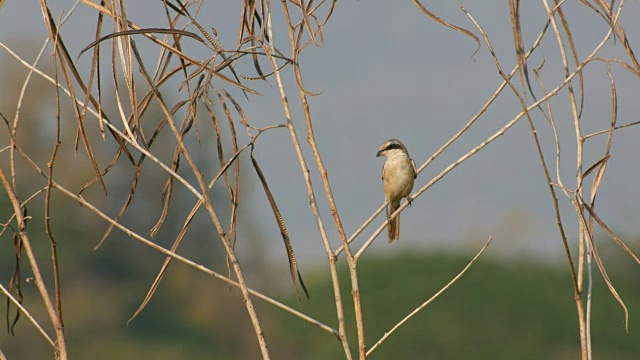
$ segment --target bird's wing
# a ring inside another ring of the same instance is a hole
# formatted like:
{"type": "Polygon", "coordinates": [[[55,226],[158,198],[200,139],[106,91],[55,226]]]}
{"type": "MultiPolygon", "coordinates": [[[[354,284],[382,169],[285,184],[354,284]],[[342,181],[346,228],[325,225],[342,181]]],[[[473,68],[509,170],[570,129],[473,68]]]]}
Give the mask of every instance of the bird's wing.
{"type": "Polygon", "coordinates": [[[417,178],[417,170],[415,162],[412,158],[411,161],[413,167],[414,175],[414,179],[417,178]]]}

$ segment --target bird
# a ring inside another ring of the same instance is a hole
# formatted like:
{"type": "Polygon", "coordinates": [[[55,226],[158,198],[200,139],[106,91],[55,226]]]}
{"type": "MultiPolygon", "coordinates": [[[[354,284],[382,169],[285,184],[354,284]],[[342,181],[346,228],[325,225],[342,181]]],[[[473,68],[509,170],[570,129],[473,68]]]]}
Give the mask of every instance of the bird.
{"type": "MultiPolygon", "coordinates": [[[[411,159],[407,150],[403,143],[396,139],[389,139],[382,144],[377,153],[376,157],[385,156],[385,161],[382,170],[382,178],[384,189],[385,198],[389,204],[387,211],[387,219],[399,208],[401,200],[404,196],[411,205],[412,199],[410,195],[414,185],[414,180],[417,176],[417,172],[415,162],[411,159]]],[[[399,239],[400,229],[400,213],[393,219],[389,220],[388,231],[388,239],[389,243],[399,239]]]]}

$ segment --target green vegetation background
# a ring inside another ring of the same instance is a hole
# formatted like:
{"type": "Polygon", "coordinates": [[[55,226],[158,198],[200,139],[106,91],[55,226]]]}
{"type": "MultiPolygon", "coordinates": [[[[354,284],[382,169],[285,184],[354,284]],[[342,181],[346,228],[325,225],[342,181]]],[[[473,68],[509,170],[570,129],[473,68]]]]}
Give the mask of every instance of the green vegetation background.
{"type": "MultiPolygon", "coordinates": [[[[579,359],[579,345],[575,307],[568,270],[530,261],[514,261],[510,264],[486,257],[480,259],[451,289],[402,327],[371,355],[373,359],[579,359]]],[[[464,267],[471,257],[448,254],[411,253],[400,256],[365,259],[360,266],[362,304],[367,328],[367,345],[371,346],[398,321],[441,288],[464,267]]],[[[640,276],[632,271],[624,272],[621,265],[613,278],[632,314],[629,334],[625,332],[624,313],[610,294],[598,273],[594,282],[592,326],[594,359],[640,359],[640,336],[637,329],[637,320],[640,309],[640,276]]],[[[339,359],[340,351],[337,345],[308,335],[321,332],[290,317],[284,317],[275,339],[290,339],[279,343],[274,347],[295,347],[295,358],[314,359],[339,359]]],[[[307,307],[310,315],[322,318],[330,317],[333,313],[329,283],[315,278],[312,287],[317,295],[307,307]]]]}
{"type": "MultiPolygon", "coordinates": [[[[93,267],[81,261],[67,267],[63,284],[66,327],[71,358],[79,359],[259,359],[256,342],[238,293],[234,290],[181,265],[172,266],[165,281],[146,310],[127,327],[127,321],[139,304],[153,277],[152,263],[159,263],[162,258],[147,250],[115,241],[92,255],[93,267]],[[134,257],[145,271],[133,269],[134,257]]],[[[480,258],[452,288],[396,332],[372,355],[371,359],[579,359],[579,346],[575,308],[568,269],[532,261],[491,259],[490,255],[480,258]]],[[[360,266],[361,290],[367,333],[367,343],[370,347],[399,320],[442,287],[466,265],[471,255],[412,252],[398,255],[365,257],[360,266]]],[[[631,313],[629,333],[625,333],[624,312],[609,293],[595,267],[592,325],[594,359],[638,359],[640,355],[638,316],[640,309],[640,271],[618,253],[610,274],[631,313]]],[[[280,310],[256,300],[273,359],[341,359],[341,348],[333,336],[280,310]]],[[[50,349],[23,316],[16,328],[16,336],[2,335],[0,345],[9,359],[51,359],[50,349]]],[[[322,269],[304,272],[312,298],[303,304],[307,313],[335,327],[335,307],[328,274],[322,269]]],[[[266,268],[262,272],[258,288],[297,308],[287,276],[277,276],[266,268]]],[[[342,268],[341,275],[353,348],[356,344],[347,274],[342,268]]],[[[39,300],[32,285],[24,284],[26,303],[30,308],[38,308],[39,300]]],[[[6,252],[0,259],[7,266],[6,252]]]]}

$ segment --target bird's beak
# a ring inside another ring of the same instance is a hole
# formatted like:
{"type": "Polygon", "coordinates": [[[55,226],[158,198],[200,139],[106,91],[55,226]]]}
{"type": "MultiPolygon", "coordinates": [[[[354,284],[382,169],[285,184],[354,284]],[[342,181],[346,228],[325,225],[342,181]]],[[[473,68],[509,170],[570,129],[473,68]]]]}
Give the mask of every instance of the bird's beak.
{"type": "Polygon", "coordinates": [[[376,157],[380,157],[382,154],[383,150],[379,150],[376,155],[376,157]]]}

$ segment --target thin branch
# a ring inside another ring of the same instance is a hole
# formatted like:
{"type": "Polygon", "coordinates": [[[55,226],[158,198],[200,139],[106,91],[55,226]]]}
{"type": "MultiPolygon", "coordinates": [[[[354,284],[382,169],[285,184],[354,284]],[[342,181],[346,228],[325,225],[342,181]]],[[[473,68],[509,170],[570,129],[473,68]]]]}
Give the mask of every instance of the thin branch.
{"type": "Polygon", "coordinates": [[[56,348],[56,344],[46,332],[39,324],[35,318],[31,315],[27,309],[23,307],[19,300],[15,299],[7,289],[0,283],[0,289],[15,306],[29,319],[36,328],[53,348],[56,348]]]}
{"type": "Polygon", "coordinates": [[[429,299],[419,306],[399,322],[390,330],[384,334],[380,340],[373,346],[369,349],[366,355],[368,356],[377,348],[392,334],[401,326],[431,303],[450,287],[464,274],[479,257],[491,243],[492,237],[490,237],[486,243],[471,261],[465,266],[461,272],[457,275],[446,285],[429,299]]]}

